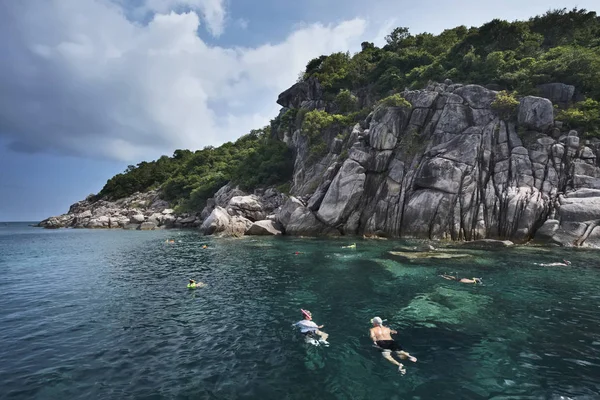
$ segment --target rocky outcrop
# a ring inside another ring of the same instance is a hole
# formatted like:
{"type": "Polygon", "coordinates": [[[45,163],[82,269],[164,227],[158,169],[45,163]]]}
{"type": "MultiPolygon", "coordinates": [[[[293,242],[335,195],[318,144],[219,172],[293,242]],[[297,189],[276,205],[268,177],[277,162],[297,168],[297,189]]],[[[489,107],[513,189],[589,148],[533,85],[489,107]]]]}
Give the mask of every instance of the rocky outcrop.
{"type": "MultiPolygon", "coordinates": [[[[322,130],[319,145],[324,153],[314,152],[305,133],[293,124],[283,133],[273,133],[293,149],[295,158],[291,197],[270,189],[247,193],[230,184],[221,188],[198,215],[175,215],[154,191],[114,202],[85,200],[73,205],[67,214],[43,221],[41,225],[50,228],[64,227],[150,229],[166,227],[199,227],[203,233],[232,236],[254,234],[314,236],[325,235],[363,235],[367,237],[406,237],[475,241],[474,246],[499,247],[530,241],[569,246],[600,247],[600,140],[585,140],[554,121],[554,102],[567,104],[574,98],[575,88],[560,83],[538,87],[541,97],[523,96],[513,115],[498,114],[493,107],[497,94],[495,86],[461,85],[448,81],[433,83],[423,90],[404,91],[402,95],[411,105],[402,107],[376,106],[366,119],[349,128],[333,125],[322,130]]],[[[319,82],[312,78],[295,85],[281,94],[278,100],[284,113],[294,108],[303,110],[328,109],[319,82]]]]}
{"type": "Polygon", "coordinates": [[[275,236],[282,234],[283,229],[276,221],[268,220],[258,221],[253,223],[250,227],[245,233],[247,235],[257,235],[262,236],[266,235],[275,236]]]}
{"type": "MultiPolygon", "coordinates": [[[[492,104],[498,93],[482,86],[446,83],[433,84],[424,90],[406,91],[402,95],[413,105],[409,108],[379,107],[361,124],[357,124],[347,136],[341,153],[347,151],[347,159],[331,151],[321,159],[310,163],[301,134],[290,143],[297,155],[293,192],[307,200],[291,200],[286,203],[279,218],[287,235],[350,234],[461,240],[498,239],[525,242],[533,238],[566,244],[572,239],[581,245],[600,236],[600,230],[590,221],[599,218],[595,193],[585,200],[574,200],[572,193],[583,188],[600,188],[600,171],[595,159],[600,147],[598,141],[582,143],[576,132],[561,132],[561,124],[554,124],[553,103],[547,98],[528,96],[522,98],[514,116],[507,119],[493,111],[492,104]]],[[[572,93],[570,88],[552,86],[551,93],[565,93],[572,93]]],[[[325,135],[328,150],[333,148],[333,142],[325,135]]],[[[503,242],[478,242],[486,246],[503,242]]]]}
{"type": "Polygon", "coordinates": [[[322,102],[322,87],[316,78],[312,77],[307,80],[299,82],[280,94],[277,101],[278,104],[285,108],[298,108],[303,107],[309,109],[319,108],[320,102],[322,102]]]}
{"type": "Polygon", "coordinates": [[[58,216],[49,218],[39,223],[38,226],[48,228],[128,229],[150,230],[175,227],[186,228],[197,227],[201,222],[197,216],[188,214],[175,215],[174,210],[170,208],[168,203],[161,199],[158,191],[152,191],[145,193],[137,193],[129,197],[115,201],[99,200],[95,201],[91,196],[87,199],[76,203],[71,206],[68,213],[58,216]]]}
{"type": "MultiPolygon", "coordinates": [[[[256,190],[254,194],[247,194],[230,185],[226,185],[218,191],[214,199],[209,199],[208,203],[215,205],[200,227],[201,232],[206,235],[217,234],[221,236],[241,236],[245,234],[259,235],[263,234],[281,234],[282,229],[277,220],[276,214],[280,214],[281,207],[288,198],[274,189],[256,190]],[[272,214],[273,219],[266,219],[272,214]],[[265,233],[265,228],[269,233],[265,233]]],[[[207,213],[209,205],[202,213],[207,213]]]]}

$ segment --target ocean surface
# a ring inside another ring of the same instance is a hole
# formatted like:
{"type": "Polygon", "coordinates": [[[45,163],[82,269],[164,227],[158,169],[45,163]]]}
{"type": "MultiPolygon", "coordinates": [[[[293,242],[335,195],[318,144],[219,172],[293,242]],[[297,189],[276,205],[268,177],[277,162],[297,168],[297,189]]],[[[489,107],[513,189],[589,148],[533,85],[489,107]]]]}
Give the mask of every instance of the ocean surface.
{"type": "Polygon", "coordinates": [[[44,230],[20,224],[0,225],[0,399],[505,399],[600,399],[600,252],[576,249],[520,247],[497,250],[450,249],[451,254],[469,254],[464,259],[404,261],[388,252],[420,246],[421,242],[348,239],[255,238],[229,239],[206,238],[193,231],[44,230]],[[396,338],[419,362],[405,362],[407,373],[404,377],[374,349],[368,337],[369,319],[378,315],[399,332],[396,338]],[[291,325],[301,319],[300,308],[311,309],[315,321],[329,334],[330,347],[307,345],[291,325]],[[443,280],[438,275],[447,271],[466,277],[483,277],[483,286],[443,280]],[[571,267],[543,267],[535,264],[555,262],[565,258],[573,262],[571,267]],[[189,277],[207,283],[205,288],[191,290],[185,288],[189,277]],[[341,248],[356,241],[356,249],[341,248]]]}

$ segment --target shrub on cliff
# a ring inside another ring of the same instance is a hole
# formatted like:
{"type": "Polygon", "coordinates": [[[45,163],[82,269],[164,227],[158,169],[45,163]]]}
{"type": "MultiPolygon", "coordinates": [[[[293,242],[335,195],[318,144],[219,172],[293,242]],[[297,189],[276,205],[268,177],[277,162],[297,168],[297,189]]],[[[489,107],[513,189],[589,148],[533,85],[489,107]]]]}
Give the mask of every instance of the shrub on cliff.
{"type": "Polygon", "coordinates": [[[327,154],[328,148],[324,138],[325,131],[332,129],[340,131],[352,123],[354,115],[346,116],[335,114],[330,114],[325,111],[319,110],[313,110],[306,113],[302,125],[302,134],[306,136],[308,140],[309,152],[309,160],[314,161],[327,154]]]}
{"type": "Polygon", "coordinates": [[[506,91],[500,91],[497,95],[495,99],[491,104],[492,109],[496,111],[501,118],[506,119],[515,116],[517,108],[519,105],[519,101],[516,97],[516,92],[510,93],[506,91]]]}
{"type": "Polygon", "coordinates": [[[569,128],[583,131],[586,136],[591,136],[600,137],[600,102],[590,99],[585,99],[587,100],[575,104],[571,107],[565,110],[560,110],[557,115],[556,119],[565,123],[569,128]]]}
{"type": "Polygon", "coordinates": [[[336,95],[335,102],[338,106],[340,112],[344,114],[356,111],[358,107],[358,101],[357,97],[352,94],[349,90],[343,89],[336,95]]]}
{"type": "Polygon", "coordinates": [[[378,105],[381,105],[385,107],[399,107],[410,108],[412,107],[411,103],[407,100],[400,94],[395,94],[387,97],[383,99],[378,102],[378,105]]]}

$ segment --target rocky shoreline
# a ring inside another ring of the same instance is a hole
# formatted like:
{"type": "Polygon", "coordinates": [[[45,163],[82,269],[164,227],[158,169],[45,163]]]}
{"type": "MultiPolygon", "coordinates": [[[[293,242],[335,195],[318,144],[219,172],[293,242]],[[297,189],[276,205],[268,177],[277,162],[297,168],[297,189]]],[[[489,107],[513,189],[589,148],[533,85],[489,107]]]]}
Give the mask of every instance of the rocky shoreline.
{"type": "MultiPolygon", "coordinates": [[[[155,190],[112,202],[84,200],[71,206],[67,214],[49,218],[39,224],[44,227],[151,229],[174,228],[197,228],[205,234],[236,236],[245,235],[289,235],[302,236],[345,235],[422,238],[461,241],[488,239],[600,248],[600,140],[580,138],[578,133],[555,121],[553,101],[563,107],[574,100],[575,87],[557,83],[540,90],[546,97],[524,96],[512,116],[501,115],[492,105],[499,92],[477,85],[463,85],[446,82],[432,84],[423,90],[402,92],[412,107],[391,107],[378,104],[365,120],[342,132],[323,130],[322,137],[328,151],[316,161],[301,126],[292,125],[272,133],[294,150],[295,162],[291,197],[272,188],[246,193],[228,184],[220,189],[200,213],[177,215],[155,190]]],[[[298,83],[280,95],[281,114],[291,110],[329,110],[335,107],[324,99],[318,81],[298,83]]]]}

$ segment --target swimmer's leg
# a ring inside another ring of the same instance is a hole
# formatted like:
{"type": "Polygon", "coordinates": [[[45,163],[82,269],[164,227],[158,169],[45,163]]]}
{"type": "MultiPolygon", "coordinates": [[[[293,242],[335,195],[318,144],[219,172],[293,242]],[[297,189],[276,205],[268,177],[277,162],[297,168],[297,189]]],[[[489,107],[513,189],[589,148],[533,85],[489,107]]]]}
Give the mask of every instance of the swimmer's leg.
{"type": "Polygon", "coordinates": [[[327,341],[329,335],[326,333],[319,330],[316,331],[316,332],[320,337],[322,340],[327,341]]]}
{"type": "Polygon", "coordinates": [[[393,358],[390,351],[383,351],[382,354],[383,357],[390,362],[395,365],[398,366],[398,370],[401,374],[405,374],[406,372],[407,371],[403,368],[404,366],[393,358]]]}
{"type": "Polygon", "coordinates": [[[400,351],[396,351],[396,354],[402,359],[408,359],[413,362],[417,362],[417,358],[415,357],[410,355],[409,353],[402,350],[400,351]]]}

